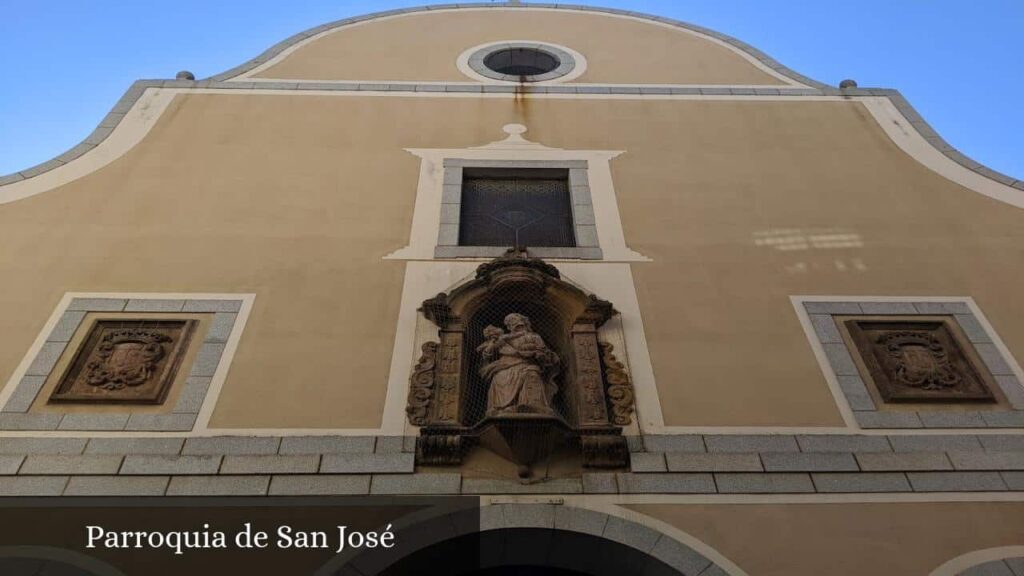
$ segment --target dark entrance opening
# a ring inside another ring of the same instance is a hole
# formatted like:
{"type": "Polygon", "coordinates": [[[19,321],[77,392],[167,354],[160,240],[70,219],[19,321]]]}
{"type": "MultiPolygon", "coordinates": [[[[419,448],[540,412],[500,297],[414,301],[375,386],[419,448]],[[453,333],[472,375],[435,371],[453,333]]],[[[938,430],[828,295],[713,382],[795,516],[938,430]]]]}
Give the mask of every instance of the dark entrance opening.
{"type": "Polygon", "coordinates": [[[600,537],[582,533],[548,529],[510,528],[460,536],[428,547],[413,553],[381,572],[380,576],[670,576],[684,576],[678,571],[650,555],[625,545],[600,537]]]}
{"type": "Polygon", "coordinates": [[[586,576],[586,574],[581,572],[560,568],[543,567],[533,566],[515,566],[513,567],[499,567],[479,570],[471,573],[471,576],[586,576]]]}

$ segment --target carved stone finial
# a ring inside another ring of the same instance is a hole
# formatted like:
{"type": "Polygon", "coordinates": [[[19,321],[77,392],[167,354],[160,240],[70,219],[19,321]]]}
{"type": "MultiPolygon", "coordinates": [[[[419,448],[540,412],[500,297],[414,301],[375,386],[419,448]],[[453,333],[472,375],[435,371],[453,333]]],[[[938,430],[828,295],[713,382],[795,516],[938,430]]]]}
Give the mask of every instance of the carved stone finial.
{"type": "Polygon", "coordinates": [[[510,150],[533,150],[537,151],[546,150],[556,150],[559,148],[552,148],[536,142],[531,142],[522,136],[528,130],[525,125],[514,123],[503,125],[501,130],[507,135],[504,139],[481,146],[473,147],[477,149],[510,150]]]}
{"type": "Polygon", "coordinates": [[[512,124],[503,125],[502,130],[511,137],[519,137],[523,134],[528,130],[526,126],[519,124],[512,123],[512,124]]]}
{"type": "Polygon", "coordinates": [[[448,296],[444,293],[440,293],[435,296],[423,302],[420,309],[427,318],[439,326],[447,323],[452,319],[452,315],[450,307],[448,303],[448,296]]]}
{"type": "Polygon", "coordinates": [[[617,313],[611,303],[592,294],[588,295],[587,305],[583,312],[576,320],[576,324],[593,324],[596,328],[601,326],[617,313]]]}
{"type": "Polygon", "coordinates": [[[191,72],[186,70],[182,70],[177,73],[175,77],[178,80],[187,80],[194,81],[196,76],[191,72]]]}
{"type": "Polygon", "coordinates": [[[845,79],[840,82],[839,87],[841,89],[856,88],[858,85],[856,81],[851,79],[845,79]]]}

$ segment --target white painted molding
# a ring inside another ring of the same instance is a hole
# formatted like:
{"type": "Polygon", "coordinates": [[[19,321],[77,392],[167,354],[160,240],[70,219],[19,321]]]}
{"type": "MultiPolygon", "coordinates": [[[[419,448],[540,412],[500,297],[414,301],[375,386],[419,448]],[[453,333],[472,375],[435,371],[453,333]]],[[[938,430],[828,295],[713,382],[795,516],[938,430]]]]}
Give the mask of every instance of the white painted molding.
{"type": "Polygon", "coordinates": [[[921,135],[899,111],[888,97],[864,97],[858,99],[865,106],[885,132],[896,145],[917,161],[943,177],[976,192],[1019,208],[1024,208],[1024,191],[1006,185],[986,177],[957,163],[937,149],[921,135]]]}
{"type": "Polygon", "coordinates": [[[182,90],[172,89],[148,88],[118,124],[111,134],[98,145],[79,157],[65,164],[36,176],[0,187],[0,204],[12,202],[54,189],[83,177],[102,168],[123,155],[143,139],[161,116],[171,101],[182,90]]]}
{"type": "MultiPolygon", "coordinates": [[[[625,19],[668,29],[696,37],[724,48],[737,55],[762,72],[779,81],[780,85],[758,85],[763,88],[784,87],[811,88],[808,84],[801,83],[783,74],[741,49],[720,39],[677,24],[662,22],[646,17],[587,10],[574,11],[579,14],[625,19]]],[[[276,65],[303,47],[324,37],[356,27],[388,20],[410,16],[423,15],[424,11],[412,11],[406,13],[377,17],[339,25],[311,36],[295,43],[268,60],[245,72],[225,80],[235,81],[272,80],[267,78],[255,79],[254,76],[276,65]]],[[[429,14],[457,11],[516,11],[524,8],[472,7],[458,7],[460,8],[429,10],[429,14]]],[[[566,9],[527,6],[528,10],[566,13],[566,9]]],[[[480,82],[498,84],[505,83],[486,78],[480,82]]],[[[287,79],[274,79],[274,81],[296,81],[287,79]]],[[[579,53],[568,50],[575,57],[579,53]]]]}
{"type": "Polygon", "coordinates": [[[604,256],[600,261],[642,262],[650,259],[626,247],[624,234],[609,163],[623,152],[602,150],[567,150],[549,147],[523,139],[519,132],[487,145],[461,149],[405,149],[422,160],[419,178],[409,245],[387,255],[384,259],[405,260],[434,260],[440,226],[440,213],[444,184],[444,160],[449,159],[496,161],[560,161],[583,160],[588,164],[588,178],[599,244],[604,256]]]}

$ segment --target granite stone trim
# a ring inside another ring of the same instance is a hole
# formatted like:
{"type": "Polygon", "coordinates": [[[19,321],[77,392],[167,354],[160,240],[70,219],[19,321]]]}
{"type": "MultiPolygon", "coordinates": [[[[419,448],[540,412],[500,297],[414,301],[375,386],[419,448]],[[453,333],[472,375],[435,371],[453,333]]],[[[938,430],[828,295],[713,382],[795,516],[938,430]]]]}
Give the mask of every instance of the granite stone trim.
{"type": "Polygon", "coordinates": [[[456,473],[421,473],[400,475],[392,474],[374,474],[371,481],[370,488],[370,494],[454,494],[459,493],[461,485],[461,475],[456,473]]]}
{"type": "Polygon", "coordinates": [[[977,317],[964,301],[837,301],[801,301],[813,329],[813,336],[824,350],[828,365],[851,409],[858,426],[863,429],[910,428],[1024,428],[1024,387],[1010,367],[1016,362],[1005,356],[994,343],[999,340],[977,317]],[[958,411],[937,410],[895,411],[879,410],[870,394],[852,357],[854,351],[848,348],[841,336],[834,317],[845,315],[948,316],[960,327],[1009,403],[1010,410],[973,410],[968,404],[958,411]]]}
{"type": "Polygon", "coordinates": [[[208,391],[211,378],[221,362],[226,342],[236,323],[243,299],[174,299],[152,298],[143,293],[127,298],[73,298],[47,337],[42,347],[32,361],[28,370],[0,410],[0,430],[128,431],[180,432],[192,430],[208,391]],[[133,410],[133,406],[127,404],[119,412],[28,412],[62,355],[72,352],[66,350],[67,344],[78,330],[89,312],[159,313],[164,312],[212,313],[211,323],[190,370],[190,375],[169,414],[158,414],[133,410]]]}
{"type": "Polygon", "coordinates": [[[583,493],[594,494],[618,493],[618,485],[615,473],[605,472],[592,473],[584,472],[582,476],[583,493]]]}
{"type": "Polygon", "coordinates": [[[517,42],[505,42],[480,48],[471,54],[467,63],[470,69],[484,77],[507,82],[542,82],[562,77],[572,72],[576,67],[576,60],[571,54],[556,46],[545,43],[517,42]],[[554,57],[559,64],[556,68],[546,73],[534,75],[523,76],[503,74],[491,69],[485,65],[485,60],[490,54],[504,50],[518,48],[532,49],[554,57]]]}
{"type": "MultiPolygon", "coordinates": [[[[81,494],[92,487],[104,494],[440,494],[710,494],[1024,491],[1024,435],[895,435],[891,436],[742,434],[732,443],[722,444],[722,435],[687,435],[672,443],[664,434],[654,443],[665,450],[633,452],[633,471],[585,472],[580,477],[553,479],[523,484],[514,479],[463,478],[458,472],[416,471],[413,453],[405,452],[402,437],[253,437],[231,436],[178,438],[154,437],[100,437],[86,438],[12,437],[0,441],[0,478],[68,479],[66,494],[81,494]],[[730,450],[747,446],[748,452],[730,450]]],[[[35,494],[29,482],[0,482],[0,489],[35,494]]],[[[39,484],[38,492],[60,494],[50,479],[39,484]]]]}
{"type": "Polygon", "coordinates": [[[268,495],[330,495],[369,494],[371,475],[308,475],[286,476],[274,475],[271,480],[268,495]]]}
{"type": "Polygon", "coordinates": [[[444,169],[441,211],[435,258],[494,258],[503,255],[508,247],[498,246],[464,246],[459,243],[463,174],[464,168],[544,168],[567,169],[575,240],[576,245],[572,247],[529,247],[531,255],[542,258],[600,260],[604,256],[599,244],[588,176],[588,162],[584,160],[487,160],[448,158],[443,161],[444,169]]]}
{"type": "MultiPolygon", "coordinates": [[[[534,503],[504,503],[487,505],[481,508],[479,530],[483,532],[513,528],[527,528],[573,532],[595,536],[610,540],[651,555],[673,569],[673,573],[700,576],[711,576],[727,574],[719,566],[689,546],[651,527],[626,518],[576,506],[534,503]]],[[[575,560],[577,566],[579,558],[559,560],[569,565],[569,561],[575,560]]]]}
{"type": "Polygon", "coordinates": [[[762,472],[764,468],[759,453],[736,453],[720,454],[686,453],[675,452],[666,454],[667,466],[669,471],[676,472],[762,472]]]}
{"type": "Polygon", "coordinates": [[[270,476],[174,476],[170,480],[166,493],[167,496],[230,496],[241,495],[262,496],[267,494],[270,481],[270,476]]]}
{"type": "Polygon", "coordinates": [[[970,567],[963,571],[959,572],[958,576],[1024,576],[1024,557],[1015,557],[989,561],[970,567]]]}
{"type": "Polygon", "coordinates": [[[510,479],[465,478],[462,482],[461,493],[466,494],[579,494],[583,492],[582,482],[580,479],[568,478],[553,479],[542,483],[525,483],[510,479]]]}

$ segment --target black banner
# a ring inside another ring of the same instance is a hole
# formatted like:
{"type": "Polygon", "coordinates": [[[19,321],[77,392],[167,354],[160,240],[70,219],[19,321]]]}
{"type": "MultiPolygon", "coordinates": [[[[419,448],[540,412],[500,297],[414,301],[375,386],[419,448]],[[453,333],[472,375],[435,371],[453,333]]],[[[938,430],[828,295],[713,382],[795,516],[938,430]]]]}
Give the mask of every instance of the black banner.
{"type": "MultiPolygon", "coordinates": [[[[479,499],[470,497],[185,497],[9,498],[0,498],[0,576],[34,576],[38,574],[108,576],[197,576],[209,574],[269,574],[292,575],[315,574],[397,574],[410,572],[394,566],[407,556],[438,543],[479,532],[479,499]]],[[[477,564],[478,552],[468,548],[459,554],[477,564]]]]}

